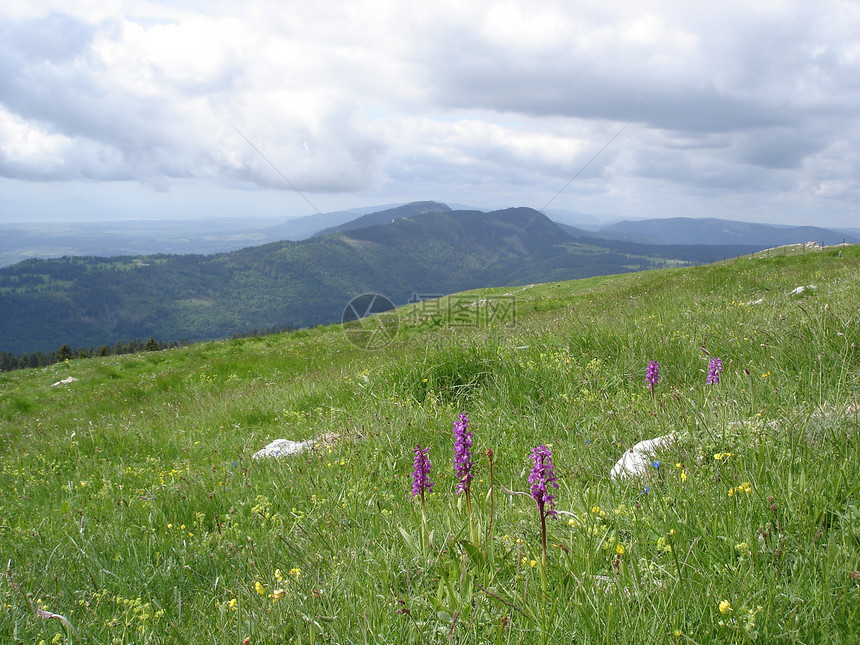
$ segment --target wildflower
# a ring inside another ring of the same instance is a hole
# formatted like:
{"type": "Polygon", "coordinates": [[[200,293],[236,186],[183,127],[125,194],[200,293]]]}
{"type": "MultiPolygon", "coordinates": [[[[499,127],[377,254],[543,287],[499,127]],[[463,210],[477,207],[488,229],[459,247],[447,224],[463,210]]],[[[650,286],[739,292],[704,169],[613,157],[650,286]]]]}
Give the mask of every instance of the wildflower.
{"type": "Polygon", "coordinates": [[[232,598],[229,602],[228,600],[227,607],[232,611],[237,611],[237,608],[238,602],[236,598],[232,598]]]}
{"type": "Polygon", "coordinates": [[[625,553],[625,549],[623,545],[619,542],[616,546],[616,551],[617,555],[621,556],[625,553]]]}
{"type": "Polygon", "coordinates": [[[460,414],[458,421],[454,423],[454,442],[455,457],[454,466],[459,482],[457,489],[458,494],[469,491],[470,483],[473,478],[471,449],[473,437],[472,433],[468,431],[469,420],[465,414],[460,414]]]}
{"type": "Polygon", "coordinates": [[[658,361],[650,361],[646,372],[645,381],[649,389],[653,390],[659,379],[659,371],[660,367],[658,361]]]}
{"type": "Polygon", "coordinates": [[[720,377],[723,367],[721,358],[715,358],[711,357],[706,383],[709,385],[715,385],[720,383],[720,377]]]}
{"type": "Polygon", "coordinates": [[[301,575],[301,569],[299,568],[293,568],[289,571],[289,575],[295,579],[296,581],[301,575]]]}
{"type": "Polygon", "coordinates": [[[555,516],[554,505],[555,496],[546,491],[548,485],[558,488],[557,478],[554,474],[550,450],[544,446],[539,446],[532,451],[531,456],[534,463],[529,479],[531,487],[531,495],[535,500],[542,516],[555,516]]]}
{"type": "Polygon", "coordinates": [[[264,595],[266,592],[265,588],[259,581],[255,581],[255,588],[256,592],[260,595],[264,595]]]}
{"type": "Polygon", "coordinates": [[[719,612],[723,615],[728,615],[733,611],[732,606],[729,600],[723,599],[719,604],[719,612]]]}
{"type": "Polygon", "coordinates": [[[412,496],[420,496],[423,505],[425,492],[431,492],[435,484],[429,479],[429,475],[432,465],[429,456],[429,447],[423,449],[418,444],[413,451],[415,453],[414,464],[412,492],[412,496]]]}
{"type": "Polygon", "coordinates": [[[528,480],[531,486],[531,495],[536,502],[541,522],[542,552],[542,588],[546,591],[546,580],[545,573],[547,561],[546,551],[547,549],[546,518],[557,516],[554,506],[555,496],[547,491],[547,485],[558,488],[557,478],[553,473],[552,453],[546,446],[542,445],[533,449],[531,455],[533,466],[528,480]]]}
{"type": "Polygon", "coordinates": [[[282,573],[280,569],[275,569],[274,573],[274,577],[276,581],[280,582],[284,580],[284,578],[282,573]]]}
{"type": "Polygon", "coordinates": [[[749,494],[752,493],[752,488],[750,482],[744,482],[736,487],[730,489],[728,493],[729,496],[732,497],[740,493],[745,493],[749,494]]]}
{"type": "Polygon", "coordinates": [[[684,471],[681,471],[680,476],[681,481],[683,482],[687,480],[687,474],[686,470],[682,470],[684,471]]]}
{"type": "Polygon", "coordinates": [[[652,462],[652,465],[654,468],[659,470],[659,469],[661,466],[661,461],[657,460],[656,460],[652,462]]]}
{"type": "Polygon", "coordinates": [[[279,588],[274,590],[270,597],[274,603],[281,599],[285,597],[286,593],[283,588],[279,588]]]}

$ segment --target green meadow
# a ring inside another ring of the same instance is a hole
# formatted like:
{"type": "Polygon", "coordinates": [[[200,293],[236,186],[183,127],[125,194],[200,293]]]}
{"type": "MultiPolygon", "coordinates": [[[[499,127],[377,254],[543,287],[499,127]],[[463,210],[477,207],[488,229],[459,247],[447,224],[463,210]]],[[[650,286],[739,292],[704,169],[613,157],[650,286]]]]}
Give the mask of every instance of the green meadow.
{"type": "Polygon", "coordinates": [[[399,310],[394,337],[335,326],[127,356],[73,360],[46,368],[0,373],[0,643],[749,643],[860,643],[860,246],[746,259],[713,265],[472,292],[399,310]],[[559,487],[553,490],[558,517],[547,519],[545,565],[539,511],[529,492],[530,452],[541,444],[550,449],[559,487]],[[474,435],[470,505],[456,491],[452,426],[463,412],[474,435]],[[613,464],[636,442],[666,435],[674,437],[639,477],[611,480],[613,464]],[[429,447],[433,488],[422,503],[412,495],[413,448],[429,447]],[[317,441],[313,449],[290,458],[254,460],[252,454],[276,438],[317,441]],[[720,383],[706,384],[710,357],[723,359],[720,383]],[[660,378],[652,392],[643,379],[652,359],[660,364],[660,378]]]}

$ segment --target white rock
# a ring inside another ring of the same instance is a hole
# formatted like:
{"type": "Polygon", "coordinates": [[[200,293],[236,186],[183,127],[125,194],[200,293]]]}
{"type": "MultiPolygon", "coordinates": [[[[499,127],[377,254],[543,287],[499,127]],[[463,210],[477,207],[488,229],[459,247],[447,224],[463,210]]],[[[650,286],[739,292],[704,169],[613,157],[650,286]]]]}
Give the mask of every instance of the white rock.
{"type": "Polygon", "coordinates": [[[270,458],[276,458],[300,454],[305,451],[310,449],[317,443],[313,440],[309,440],[302,442],[298,442],[285,439],[276,439],[257,452],[252,457],[253,459],[270,458]]]}
{"type": "Polygon", "coordinates": [[[79,380],[79,379],[76,378],[71,376],[70,377],[52,384],[51,387],[57,387],[57,386],[70,384],[79,380]]]}
{"type": "Polygon", "coordinates": [[[611,479],[618,480],[630,477],[641,476],[651,467],[653,458],[659,449],[666,447],[676,439],[674,433],[652,439],[639,442],[630,449],[617,461],[610,474],[611,479]]]}
{"type": "Polygon", "coordinates": [[[807,289],[812,290],[816,289],[816,285],[809,285],[805,286],[798,286],[788,294],[791,295],[798,295],[802,293],[807,289]]]}

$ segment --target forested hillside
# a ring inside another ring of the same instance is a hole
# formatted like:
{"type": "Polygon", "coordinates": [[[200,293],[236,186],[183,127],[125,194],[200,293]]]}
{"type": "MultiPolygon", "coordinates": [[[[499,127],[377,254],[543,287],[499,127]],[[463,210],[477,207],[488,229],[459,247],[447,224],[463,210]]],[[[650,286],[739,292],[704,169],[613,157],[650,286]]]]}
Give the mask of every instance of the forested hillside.
{"type": "Polygon", "coordinates": [[[226,337],[256,329],[304,327],[337,322],[350,299],[365,292],[381,293],[399,305],[417,296],[446,294],[472,288],[535,283],[713,261],[755,250],[751,247],[667,247],[573,238],[539,212],[524,207],[495,212],[461,211],[427,213],[389,223],[297,242],[278,242],[215,255],[162,255],[105,258],[72,256],[54,260],[29,260],[0,270],[0,350],[14,353],[56,350],[62,344],[79,347],[109,345],[118,341],[153,336],[168,342],[183,339],[194,341],[226,337]]]}

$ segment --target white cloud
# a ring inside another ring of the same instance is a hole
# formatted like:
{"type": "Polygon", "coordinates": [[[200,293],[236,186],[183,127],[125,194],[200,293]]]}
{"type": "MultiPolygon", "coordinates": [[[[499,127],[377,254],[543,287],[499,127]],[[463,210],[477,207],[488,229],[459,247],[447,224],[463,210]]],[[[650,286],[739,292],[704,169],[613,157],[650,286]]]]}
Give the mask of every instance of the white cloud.
{"type": "Polygon", "coordinates": [[[23,2],[11,0],[0,11],[0,175],[34,182],[133,179],[163,189],[180,180],[289,189],[277,172],[231,127],[235,125],[280,171],[303,190],[361,196],[391,194],[468,201],[481,195],[553,194],[627,121],[632,125],[570,189],[571,197],[606,197],[601,207],[613,211],[611,197],[626,194],[625,208],[637,209],[635,199],[664,198],[674,189],[679,200],[759,195],[749,208],[787,199],[798,204],[797,217],[816,199],[825,200],[836,218],[856,207],[860,69],[860,7],[844,0],[698,3],[602,1],[400,3],[393,0],[312,3],[236,2],[23,2]]]}

